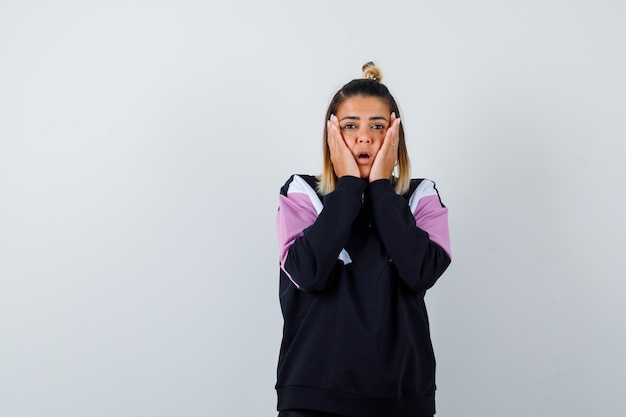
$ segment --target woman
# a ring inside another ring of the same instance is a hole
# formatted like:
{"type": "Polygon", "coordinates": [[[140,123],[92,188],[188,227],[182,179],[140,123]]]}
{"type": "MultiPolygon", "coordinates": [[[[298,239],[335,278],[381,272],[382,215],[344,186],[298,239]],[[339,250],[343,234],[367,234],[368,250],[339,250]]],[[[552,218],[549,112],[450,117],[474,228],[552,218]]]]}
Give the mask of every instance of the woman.
{"type": "Polygon", "coordinates": [[[435,364],[424,297],[451,262],[447,212],[432,181],[423,179],[410,179],[410,164],[397,103],[381,80],[380,70],[371,62],[363,67],[363,78],[353,80],[342,87],[332,99],[327,112],[323,143],[324,167],[322,176],[293,175],[281,189],[277,225],[280,253],[280,299],[284,322],[284,328],[277,375],[279,417],[340,416],[363,417],[420,417],[434,415],[435,364]]]}

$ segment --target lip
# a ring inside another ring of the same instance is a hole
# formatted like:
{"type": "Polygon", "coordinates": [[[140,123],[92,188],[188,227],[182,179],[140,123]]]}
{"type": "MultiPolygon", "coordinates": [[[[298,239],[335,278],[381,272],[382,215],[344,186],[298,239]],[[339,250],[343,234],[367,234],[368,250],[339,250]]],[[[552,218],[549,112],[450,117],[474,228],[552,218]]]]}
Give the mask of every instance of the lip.
{"type": "Polygon", "coordinates": [[[355,155],[355,160],[360,164],[370,164],[373,159],[373,158],[370,152],[362,151],[361,152],[357,152],[355,155]]]}

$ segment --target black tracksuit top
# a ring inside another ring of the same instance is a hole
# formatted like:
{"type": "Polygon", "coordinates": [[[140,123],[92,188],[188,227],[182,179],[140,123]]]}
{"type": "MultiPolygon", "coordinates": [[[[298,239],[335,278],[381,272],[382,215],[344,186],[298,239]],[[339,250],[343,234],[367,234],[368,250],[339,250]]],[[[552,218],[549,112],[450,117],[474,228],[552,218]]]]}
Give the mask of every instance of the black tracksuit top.
{"type": "Polygon", "coordinates": [[[284,324],[277,374],[278,410],[307,409],[358,417],[416,417],[433,415],[435,411],[435,362],[424,298],[426,290],[433,286],[451,262],[447,211],[432,180],[412,179],[410,190],[404,195],[395,194],[390,180],[367,181],[349,176],[340,178],[334,191],[324,197],[317,193],[315,176],[292,175],[281,190],[277,226],[280,254],[280,300],[284,324]]]}

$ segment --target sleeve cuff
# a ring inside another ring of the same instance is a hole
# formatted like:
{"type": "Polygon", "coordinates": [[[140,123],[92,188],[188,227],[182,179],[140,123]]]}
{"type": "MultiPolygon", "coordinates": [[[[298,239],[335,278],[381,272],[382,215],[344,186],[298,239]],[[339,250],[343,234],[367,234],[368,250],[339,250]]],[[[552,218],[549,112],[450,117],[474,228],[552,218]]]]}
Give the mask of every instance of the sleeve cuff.
{"type": "Polygon", "coordinates": [[[341,190],[347,192],[360,198],[367,186],[367,181],[363,179],[352,176],[344,176],[339,178],[337,183],[336,190],[341,190]]]}
{"type": "Polygon", "coordinates": [[[368,194],[372,201],[376,201],[386,194],[391,194],[395,195],[395,191],[391,184],[391,182],[387,179],[379,179],[369,184],[368,189],[368,194]]]}

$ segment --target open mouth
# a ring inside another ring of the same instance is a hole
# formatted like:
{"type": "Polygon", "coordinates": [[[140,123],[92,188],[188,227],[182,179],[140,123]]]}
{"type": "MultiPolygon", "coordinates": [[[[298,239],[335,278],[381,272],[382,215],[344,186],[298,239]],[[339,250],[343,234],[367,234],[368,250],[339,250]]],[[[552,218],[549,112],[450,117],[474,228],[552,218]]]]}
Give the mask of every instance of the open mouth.
{"type": "Polygon", "coordinates": [[[369,163],[372,160],[371,155],[365,152],[361,153],[359,153],[356,158],[358,163],[365,164],[369,163]]]}

